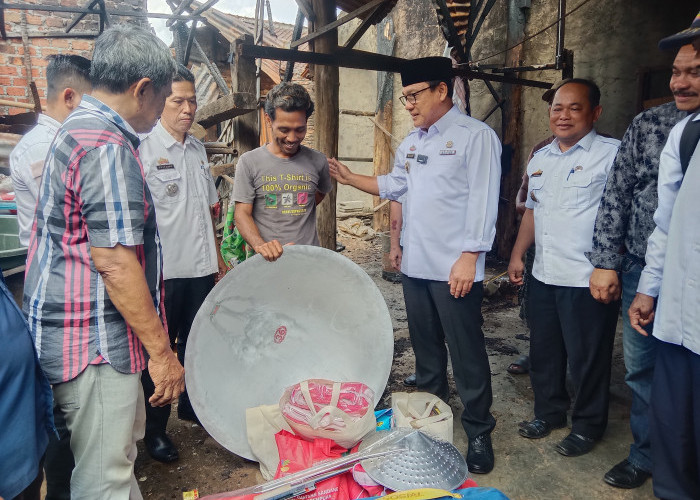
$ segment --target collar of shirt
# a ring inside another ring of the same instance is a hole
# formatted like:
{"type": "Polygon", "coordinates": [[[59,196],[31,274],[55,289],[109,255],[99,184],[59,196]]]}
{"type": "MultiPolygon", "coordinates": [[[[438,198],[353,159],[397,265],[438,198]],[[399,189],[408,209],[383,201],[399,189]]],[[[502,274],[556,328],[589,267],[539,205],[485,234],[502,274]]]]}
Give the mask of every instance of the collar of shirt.
{"type": "Polygon", "coordinates": [[[550,152],[557,155],[565,155],[570,154],[574,151],[579,147],[583,148],[585,151],[589,151],[598,134],[596,132],[593,128],[587,135],[582,138],[573,146],[566,151],[567,152],[562,152],[559,146],[559,141],[555,138],[553,142],[549,146],[550,152]]]}
{"type": "Polygon", "coordinates": [[[416,128],[420,140],[427,135],[433,135],[442,133],[450,127],[456,120],[460,113],[459,109],[455,105],[426,130],[420,128],[416,128]]]}
{"type": "Polygon", "coordinates": [[[44,126],[56,133],[61,124],[58,121],[47,115],[42,113],[38,115],[37,124],[44,126]]]}
{"type": "Polygon", "coordinates": [[[83,95],[80,105],[83,108],[103,115],[116,126],[120,129],[133,145],[134,149],[138,148],[140,141],[136,132],[131,125],[122,118],[118,113],[96,98],[90,95],[83,95]]]}
{"type": "Polygon", "coordinates": [[[170,149],[173,145],[179,145],[185,149],[192,144],[193,139],[190,134],[185,134],[185,140],[184,144],[180,142],[169,133],[162,124],[160,119],[154,128],[153,133],[157,135],[161,143],[166,149],[170,149]]]}

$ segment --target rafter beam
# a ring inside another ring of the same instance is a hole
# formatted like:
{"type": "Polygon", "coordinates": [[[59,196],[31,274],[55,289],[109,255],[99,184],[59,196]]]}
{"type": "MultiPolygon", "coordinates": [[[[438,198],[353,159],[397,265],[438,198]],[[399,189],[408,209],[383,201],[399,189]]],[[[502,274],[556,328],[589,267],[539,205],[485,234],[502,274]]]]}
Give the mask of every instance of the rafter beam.
{"type": "Polygon", "coordinates": [[[378,5],[370,14],[355,30],[350,36],[347,40],[343,47],[348,49],[354,47],[370,26],[378,21],[376,18],[381,11],[383,5],[378,5]]]}
{"type": "Polygon", "coordinates": [[[290,48],[297,47],[326,33],[356,18],[369,10],[382,5],[390,0],[373,0],[352,12],[333,22],[321,27],[315,31],[291,43],[290,48]]]}
{"type": "MultiPolygon", "coordinates": [[[[301,35],[303,28],[304,18],[304,14],[302,10],[298,9],[297,15],[292,35],[292,41],[299,39],[301,35]]],[[[291,81],[293,77],[294,61],[287,61],[284,77],[284,81],[291,81]]],[[[298,50],[298,47],[293,49],[294,50],[298,50]]]]}
{"type": "MultiPolygon", "coordinates": [[[[198,16],[212,6],[218,2],[218,0],[209,0],[198,8],[192,11],[190,15],[192,17],[198,16]]],[[[175,16],[175,12],[173,12],[169,19],[166,23],[166,27],[170,27],[172,24],[178,20],[175,16]]],[[[188,5],[185,9],[186,10],[190,8],[188,5]]]]}
{"type": "Polygon", "coordinates": [[[311,22],[315,22],[316,18],[311,5],[308,0],[295,0],[300,10],[303,12],[305,17],[311,22]]]}
{"type": "Polygon", "coordinates": [[[66,29],[66,33],[70,32],[70,30],[74,27],[89,13],[94,13],[99,14],[99,12],[92,9],[97,4],[99,0],[88,0],[85,6],[86,12],[81,13],[73,18],[71,22],[66,29]]]}

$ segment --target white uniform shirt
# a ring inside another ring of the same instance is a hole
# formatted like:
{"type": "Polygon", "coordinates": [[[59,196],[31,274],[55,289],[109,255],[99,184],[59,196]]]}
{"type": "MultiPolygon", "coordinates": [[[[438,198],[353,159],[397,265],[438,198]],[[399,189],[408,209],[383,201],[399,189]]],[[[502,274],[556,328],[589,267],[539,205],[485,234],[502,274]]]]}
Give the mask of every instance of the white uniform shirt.
{"type": "Polygon", "coordinates": [[[659,204],[654,216],[656,227],[648,241],[645,267],[640,278],[637,291],[653,297],[659,297],[654,322],[653,335],[663,341],[683,346],[700,356],[700,220],[697,213],[697,198],[700,191],[700,148],[696,148],[684,177],[680,163],[679,146],[683,128],[690,118],[686,118],[673,128],[660,157],[658,189],[659,204]]]}
{"type": "Polygon", "coordinates": [[[534,277],[545,284],[574,287],[588,287],[593,268],[584,253],[591,250],[594,226],[599,204],[603,194],[607,177],[620,144],[619,140],[603,137],[592,130],[566,152],[561,152],[557,139],[535,153],[527,168],[529,181],[526,207],[534,211],[536,253],[532,273],[534,277]]]}
{"type": "Polygon", "coordinates": [[[37,121],[37,125],[25,134],[11,153],[9,159],[12,180],[17,208],[17,213],[19,228],[19,239],[21,245],[28,246],[39,192],[39,186],[44,167],[44,163],[52,142],[60,126],[59,122],[44,114],[40,114],[37,121]]]}
{"type": "Polygon", "coordinates": [[[203,144],[188,134],[184,145],[176,140],[159,122],[142,142],[139,148],[140,156],[155,206],[157,223],[163,254],[163,279],[203,277],[218,272],[216,241],[214,235],[209,207],[219,201],[203,144]]]}
{"type": "Polygon", "coordinates": [[[395,200],[407,192],[402,208],[405,222],[401,271],[409,277],[441,281],[448,281],[451,268],[463,252],[480,252],[477,262],[475,281],[484,281],[485,252],[491,249],[495,234],[501,171],[500,161],[501,145],[496,133],[482,122],[461,113],[454,106],[426,131],[418,128],[410,132],[396,151],[394,168],[390,174],[377,177],[380,197],[395,200]]]}

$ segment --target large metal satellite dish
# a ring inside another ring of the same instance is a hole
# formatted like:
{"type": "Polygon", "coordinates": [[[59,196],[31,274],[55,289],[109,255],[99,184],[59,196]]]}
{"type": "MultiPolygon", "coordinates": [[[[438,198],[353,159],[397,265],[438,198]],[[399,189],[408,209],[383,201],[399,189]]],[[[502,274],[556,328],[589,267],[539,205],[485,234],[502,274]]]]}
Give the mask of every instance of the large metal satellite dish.
{"type": "Polygon", "coordinates": [[[245,410],[250,407],[277,403],[285,387],[310,378],[363,382],[375,391],[375,403],[379,401],[388,380],[393,356],[393,330],[390,315],[382,295],[370,277],[352,261],[330,250],[309,246],[288,246],[279,260],[269,263],[258,255],[235,267],[210,293],[195,318],[188,341],[185,366],[188,392],[196,414],[209,434],[227,449],[245,458],[254,459],[246,438],[245,410]]]}

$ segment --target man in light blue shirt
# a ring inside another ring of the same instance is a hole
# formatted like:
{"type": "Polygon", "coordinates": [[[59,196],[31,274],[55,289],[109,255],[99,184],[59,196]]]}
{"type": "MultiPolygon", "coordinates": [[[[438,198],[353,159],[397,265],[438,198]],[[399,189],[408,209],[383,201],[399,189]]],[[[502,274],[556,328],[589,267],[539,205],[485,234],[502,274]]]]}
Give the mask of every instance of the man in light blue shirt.
{"type": "Polygon", "coordinates": [[[452,66],[449,58],[431,57],[410,61],[401,71],[403,94],[400,99],[411,116],[415,127],[397,149],[393,171],[387,175],[374,177],[355,174],[335,159],[329,160],[331,174],[339,182],[385,198],[396,200],[406,192],[403,208],[406,224],[403,236],[403,252],[400,264],[410,335],[416,359],[417,388],[438,396],[447,402],[449,398],[446,340],[450,352],[455,382],[465,409],[461,419],[469,440],[467,463],[471,473],[488,473],[493,469],[494,463],[490,434],[496,423],[490,411],[492,400],[490,370],[481,324],[485,254],[491,247],[494,238],[500,185],[500,142],[495,132],[483,123],[459,112],[452,102],[452,66]]]}
{"type": "MultiPolygon", "coordinates": [[[[637,292],[628,312],[631,325],[642,335],[648,335],[644,328],[653,321],[653,336],[658,339],[650,402],[649,420],[654,494],[659,498],[678,499],[700,499],[700,369],[700,328],[699,324],[700,286],[700,227],[697,211],[697,197],[700,192],[700,151],[696,146],[684,172],[680,147],[684,130],[700,117],[693,114],[677,124],[671,131],[660,158],[658,185],[658,207],[654,215],[655,228],[648,241],[645,258],[646,264],[639,281],[637,292]],[[655,298],[659,301],[654,314],[655,298]]],[[[660,48],[665,49],[692,43],[696,52],[700,50],[700,13],[689,28],[659,42],[660,48]]],[[[700,78],[700,66],[689,73],[689,78],[700,78]]]]}
{"type": "Polygon", "coordinates": [[[589,452],[604,433],[607,423],[612,349],[620,301],[604,304],[593,299],[587,287],[593,267],[584,254],[591,249],[594,223],[606,180],[621,141],[598,135],[593,127],[602,112],[599,87],[589,80],[571,79],[557,90],[550,108],[550,128],[556,139],[535,153],[527,168],[529,191],[526,207],[509,266],[509,277],[514,284],[522,284],[523,256],[534,241],[536,250],[529,290],[530,349],[531,363],[530,372],[535,400],[535,419],[520,425],[519,433],[526,438],[543,438],[554,428],[566,427],[569,402],[565,381],[568,362],[576,392],[572,413],[572,431],[557,446],[557,451],[566,456],[579,456],[589,452]]]}

